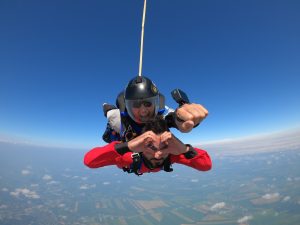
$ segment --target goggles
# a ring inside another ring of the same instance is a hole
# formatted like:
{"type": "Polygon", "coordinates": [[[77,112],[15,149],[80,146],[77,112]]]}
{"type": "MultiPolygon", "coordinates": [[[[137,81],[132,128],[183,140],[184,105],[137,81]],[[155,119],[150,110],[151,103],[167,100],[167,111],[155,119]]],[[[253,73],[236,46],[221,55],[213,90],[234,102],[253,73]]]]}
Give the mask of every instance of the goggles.
{"type": "Polygon", "coordinates": [[[130,100],[126,100],[125,98],[125,103],[126,109],[129,115],[135,122],[140,123],[144,123],[154,119],[158,112],[159,106],[159,97],[158,95],[156,96],[143,99],[130,100]],[[139,109],[143,106],[142,105],[149,111],[149,115],[146,116],[148,117],[139,117],[141,116],[137,113],[133,111],[137,111],[133,109],[139,109]]]}
{"type": "Polygon", "coordinates": [[[135,101],[132,103],[132,107],[135,108],[140,108],[143,104],[143,106],[148,108],[152,106],[154,104],[152,102],[148,101],[135,101]]]}

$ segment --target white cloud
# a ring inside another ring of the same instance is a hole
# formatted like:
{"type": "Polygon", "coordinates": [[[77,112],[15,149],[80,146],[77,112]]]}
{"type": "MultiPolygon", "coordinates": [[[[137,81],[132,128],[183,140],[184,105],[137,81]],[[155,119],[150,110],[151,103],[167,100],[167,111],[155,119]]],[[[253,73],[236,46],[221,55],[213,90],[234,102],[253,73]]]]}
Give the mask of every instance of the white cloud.
{"type": "Polygon", "coordinates": [[[45,180],[51,180],[53,178],[51,176],[46,174],[47,175],[44,175],[42,179],[45,180]]]}
{"type": "Polygon", "coordinates": [[[62,203],[57,206],[60,208],[64,208],[65,206],[66,205],[62,203]]]}
{"type": "Polygon", "coordinates": [[[200,181],[197,179],[191,179],[191,182],[196,183],[200,181]]]}
{"type": "Polygon", "coordinates": [[[213,211],[224,208],[226,204],[224,203],[226,202],[220,202],[215,204],[209,209],[212,211],[213,211]]]}
{"type": "Polygon", "coordinates": [[[263,195],[262,198],[266,200],[274,200],[279,198],[280,196],[280,194],[278,193],[273,193],[269,194],[270,193],[263,195]]]}
{"type": "Polygon", "coordinates": [[[67,216],[58,216],[64,220],[68,219],[67,218],[67,216]]]}
{"type": "Polygon", "coordinates": [[[7,192],[9,190],[7,188],[3,188],[1,189],[3,192],[7,192]]]}
{"type": "Polygon", "coordinates": [[[31,172],[28,170],[22,170],[21,173],[23,175],[29,175],[31,172]]]}
{"type": "Polygon", "coordinates": [[[4,209],[8,208],[7,205],[2,204],[1,206],[0,204],[0,209],[4,209]]]}
{"type": "Polygon", "coordinates": [[[105,181],[107,182],[103,182],[103,185],[109,185],[111,183],[109,182],[105,181]]]}
{"type": "Polygon", "coordinates": [[[50,185],[57,184],[60,182],[52,180],[49,182],[46,183],[50,185]]]}
{"type": "Polygon", "coordinates": [[[237,223],[242,224],[246,223],[250,220],[254,218],[251,216],[245,216],[237,220],[237,223]]]}
{"type": "Polygon", "coordinates": [[[72,176],[64,174],[61,176],[68,178],[70,178],[72,176]]]}
{"type": "Polygon", "coordinates": [[[86,184],[82,185],[81,185],[79,189],[85,190],[89,189],[89,186],[86,184]]]}
{"type": "Polygon", "coordinates": [[[287,197],[284,197],[282,201],[285,202],[289,201],[291,199],[290,196],[285,196],[287,197]]]}
{"type": "Polygon", "coordinates": [[[10,195],[15,197],[19,197],[21,195],[25,196],[27,198],[33,199],[37,199],[41,197],[34,191],[30,191],[29,189],[23,188],[25,189],[17,188],[14,192],[10,192],[10,195]]]}
{"type": "Polygon", "coordinates": [[[94,188],[97,186],[94,184],[91,185],[85,184],[82,185],[78,188],[82,190],[87,190],[93,188],[94,188]]]}

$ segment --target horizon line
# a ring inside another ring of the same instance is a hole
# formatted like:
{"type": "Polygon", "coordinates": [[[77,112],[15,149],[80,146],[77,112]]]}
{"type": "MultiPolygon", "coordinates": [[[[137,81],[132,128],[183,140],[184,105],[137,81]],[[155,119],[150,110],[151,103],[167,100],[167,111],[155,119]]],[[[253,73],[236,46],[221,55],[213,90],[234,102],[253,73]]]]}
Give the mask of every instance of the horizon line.
{"type": "MultiPolygon", "coordinates": [[[[263,140],[274,141],[281,146],[277,145],[277,147],[282,147],[283,143],[299,147],[300,149],[300,127],[296,127],[298,128],[294,128],[284,129],[279,131],[275,131],[266,133],[260,133],[234,138],[228,138],[209,141],[204,142],[200,143],[194,142],[193,146],[205,146],[211,148],[222,147],[226,147],[227,151],[229,148],[229,144],[232,148],[236,148],[237,145],[247,144],[248,147],[250,147],[249,144],[253,147],[259,147],[257,146],[263,140]],[[257,143],[251,145],[252,142],[257,143]],[[290,140],[293,143],[289,143],[290,140]],[[288,138],[292,136],[293,138],[288,138]]],[[[10,144],[32,146],[36,147],[55,148],[78,149],[84,149],[89,148],[88,145],[84,144],[77,145],[65,143],[45,142],[41,143],[41,140],[37,141],[34,141],[20,137],[10,135],[0,134],[0,143],[5,143],[10,144]]],[[[273,143],[272,147],[276,147],[273,143]]],[[[245,146],[242,147],[245,148],[245,146]]]]}

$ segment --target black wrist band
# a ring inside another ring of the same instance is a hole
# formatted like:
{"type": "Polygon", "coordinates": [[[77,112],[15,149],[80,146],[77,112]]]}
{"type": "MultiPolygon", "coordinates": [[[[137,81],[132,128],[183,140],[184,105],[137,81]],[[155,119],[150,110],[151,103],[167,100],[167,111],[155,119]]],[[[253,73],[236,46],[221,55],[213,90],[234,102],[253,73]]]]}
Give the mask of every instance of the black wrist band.
{"type": "Polygon", "coordinates": [[[187,148],[188,146],[189,148],[188,152],[184,153],[183,155],[184,155],[186,159],[191,159],[195,157],[198,153],[197,152],[191,145],[187,144],[186,143],[187,148]]]}
{"type": "Polygon", "coordinates": [[[127,142],[123,142],[123,143],[116,144],[115,146],[115,150],[121,155],[123,155],[128,152],[131,152],[129,148],[128,149],[128,144],[127,142]]]}

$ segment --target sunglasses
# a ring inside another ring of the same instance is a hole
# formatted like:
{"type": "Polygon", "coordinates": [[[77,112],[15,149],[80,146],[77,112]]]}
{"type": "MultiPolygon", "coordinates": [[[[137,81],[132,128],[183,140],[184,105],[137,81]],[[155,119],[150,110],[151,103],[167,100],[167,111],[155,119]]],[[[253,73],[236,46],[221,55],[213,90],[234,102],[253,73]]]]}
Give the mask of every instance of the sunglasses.
{"type": "Polygon", "coordinates": [[[143,105],[145,106],[143,107],[147,107],[147,108],[152,106],[152,102],[144,101],[137,101],[133,103],[133,107],[136,108],[140,108],[142,104],[143,105]]]}

